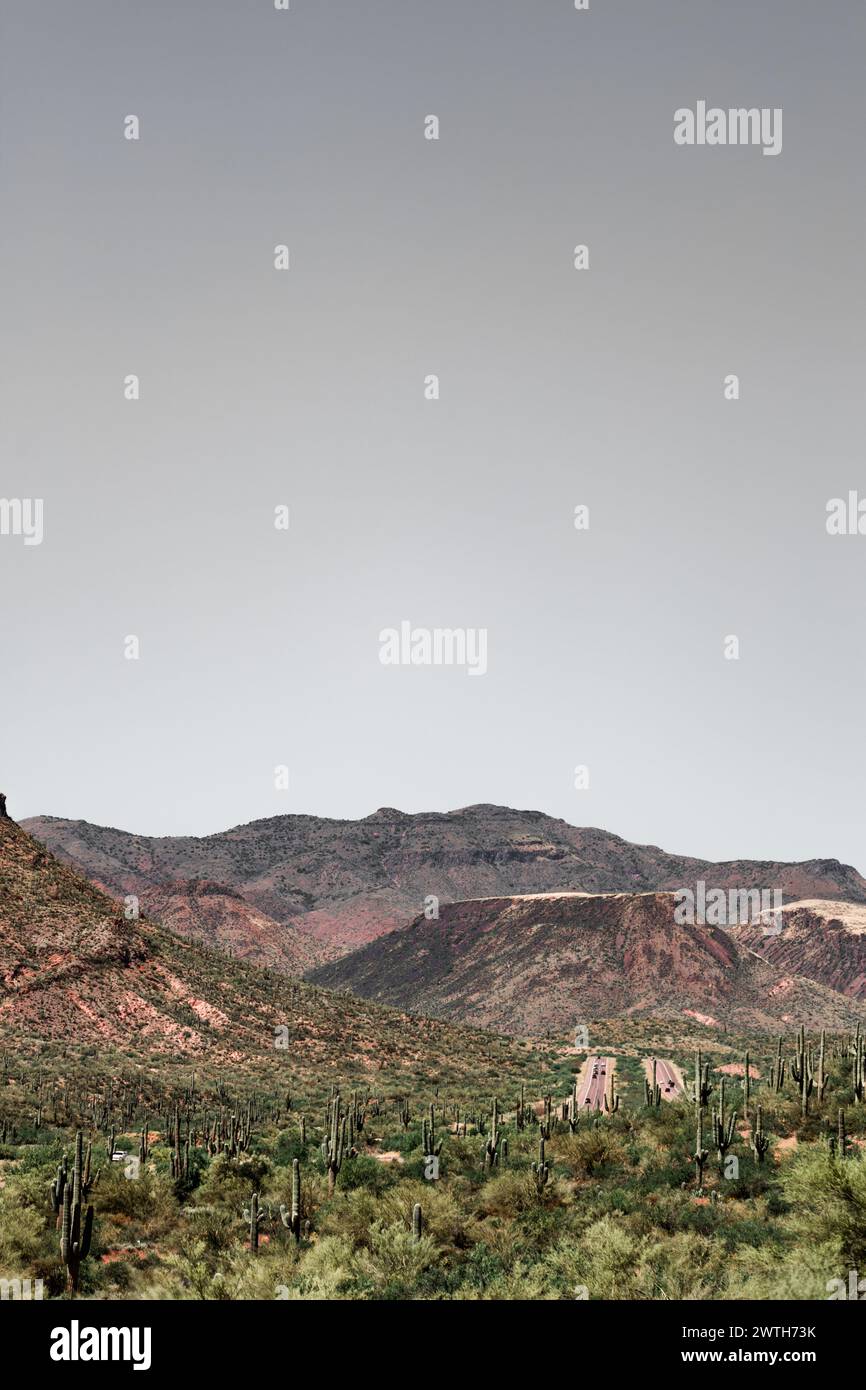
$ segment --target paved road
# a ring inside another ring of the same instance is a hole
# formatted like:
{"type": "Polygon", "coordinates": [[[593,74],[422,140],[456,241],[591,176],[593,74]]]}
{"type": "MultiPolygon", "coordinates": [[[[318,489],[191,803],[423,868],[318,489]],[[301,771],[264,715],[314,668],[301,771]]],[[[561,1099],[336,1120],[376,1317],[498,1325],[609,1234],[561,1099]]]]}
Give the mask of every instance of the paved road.
{"type": "Polygon", "coordinates": [[[592,1056],[588,1058],[581,1088],[578,1095],[579,1110],[589,1109],[596,1110],[604,1110],[604,1095],[608,1079],[614,1068],[614,1058],[592,1056]]]}
{"type": "Polygon", "coordinates": [[[662,1099],[673,1101],[683,1094],[683,1089],[678,1079],[671,1062],[658,1058],[650,1058],[648,1062],[649,1075],[651,1078],[651,1070],[653,1059],[656,1063],[656,1079],[661,1091],[662,1099]]]}

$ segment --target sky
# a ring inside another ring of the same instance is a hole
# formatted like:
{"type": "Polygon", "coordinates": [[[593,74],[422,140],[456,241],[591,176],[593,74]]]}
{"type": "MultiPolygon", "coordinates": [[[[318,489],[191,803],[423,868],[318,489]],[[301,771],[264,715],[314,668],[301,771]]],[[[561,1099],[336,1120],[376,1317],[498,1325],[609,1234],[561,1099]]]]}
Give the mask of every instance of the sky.
{"type": "Polygon", "coordinates": [[[13,816],[60,815],[151,834],[206,834],[263,816],[301,812],[339,818],[504,802],[708,859],[837,857],[866,870],[863,605],[866,535],[828,535],[827,502],[866,490],[861,402],[864,349],[862,94],[866,12],[859,1],[594,0],[581,12],[568,0],[376,0],[375,4],[208,0],[0,3],[0,23],[0,500],[42,502],[42,543],[29,544],[10,507],[0,540],[0,782],[13,816]],[[783,110],[783,147],[675,144],[675,112],[708,107],[783,110]],[[382,663],[383,633],[400,627],[484,634],[487,666],[382,663]]]}

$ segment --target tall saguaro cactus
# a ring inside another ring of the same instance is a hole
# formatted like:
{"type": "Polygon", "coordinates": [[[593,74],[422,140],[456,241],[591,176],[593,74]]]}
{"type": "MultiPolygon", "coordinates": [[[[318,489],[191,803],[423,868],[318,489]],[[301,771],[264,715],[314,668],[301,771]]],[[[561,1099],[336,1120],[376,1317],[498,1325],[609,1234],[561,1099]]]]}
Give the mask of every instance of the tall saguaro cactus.
{"type": "Polygon", "coordinates": [[[249,1235],[250,1249],[254,1254],[258,1250],[260,1230],[268,1218],[266,1212],[260,1207],[258,1193],[252,1193],[249,1208],[243,1208],[243,1217],[249,1227],[249,1235]]]}
{"type": "Polygon", "coordinates": [[[815,1086],[817,1099],[819,1104],[823,1103],[824,1095],[828,1079],[825,1070],[825,1055],[826,1047],[825,1030],[821,1029],[817,1076],[815,1078],[815,1086]]]}
{"type": "Polygon", "coordinates": [[[329,1196],[333,1196],[337,1176],[342,1166],[344,1157],[356,1157],[356,1150],[347,1140],[347,1117],[343,1114],[341,1100],[338,1094],[329,1101],[327,1120],[327,1135],[320,1148],[327,1167],[329,1196]]]}
{"type": "Polygon", "coordinates": [[[485,1144],[484,1153],[484,1170],[489,1170],[500,1164],[500,1146],[498,1100],[494,1098],[490,1133],[485,1144]]]}
{"type": "MultiPolygon", "coordinates": [[[[429,1109],[429,1118],[422,1119],[422,1142],[424,1157],[438,1157],[441,1152],[443,1140],[436,1141],[435,1116],[435,1108],[431,1102],[429,1109]]],[[[495,1105],[494,1101],[494,1123],[495,1121],[495,1105]]]]}
{"type": "Polygon", "coordinates": [[[657,1082],[657,1058],[652,1058],[652,1078],[651,1082],[644,1078],[646,1105],[651,1108],[659,1108],[661,1100],[661,1090],[660,1086],[657,1082]]]}
{"type": "Polygon", "coordinates": [[[93,1206],[88,1204],[82,1218],[82,1200],[85,1172],[89,1175],[89,1150],[87,1170],[82,1164],[83,1142],[81,1131],[76,1134],[75,1156],[72,1183],[64,1181],[62,1197],[62,1212],[60,1246],[61,1256],[67,1268],[67,1286],[72,1298],[78,1289],[81,1263],[90,1253],[93,1224],[93,1206]]]}
{"type": "Polygon", "coordinates": [[[709,1063],[703,1063],[701,1050],[698,1049],[695,1054],[695,1073],[693,1087],[693,1101],[697,1109],[703,1109],[708,1107],[711,1093],[713,1088],[710,1079],[710,1070],[709,1063]]]}
{"type": "Polygon", "coordinates": [[[713,1110],[713,1136],[718,1155],[720,1168],[724,1167],[725,1154],[732,1144],[734,1137],[737,1115],[736,1111],[732,1112],[726,1123],[725,1114],[725,1079],[723,1075],[720,1082],[718,1111],[713,1110]]]}
{"type": "Polygon", "coordinates": [[[852,1088],[855,1102],[862,1102],[866,1093],[866,1053],[864,1053],[864,1040],[858,1023],[855,1037],[851,1045],[852,1063],[852,1088]]]}
{"type": "Polygon", "coordinates": [[[58,1166],[55,1179],[51,1186],[51,1195],[52,1207],[56,1216],[56,1229],[60,1228],[62,1217],[64,1193],[68,1180],[68,1163],[67,1156],[64,1152],[62,1160],[58,1166]]]}
{"type": "Polygon", "coordinates": [[[516,1126],[518,1131],[522,1131],[525,1126],[525,1085],[521,1083],[520,1094],[517,1104],[516,1115],[516,1126]]]}
{"type": "Polygon", "coordinates": [[[811,1048],[807,1048],[805,1037],[805,1027],[801,1026],[797,1040],[796,1055],[791,1064],[791,1076],[798,1086],[800,1093],[801,1113],[804,1118],[808,1114],[809,1102],[814,1082],[811,1048]]]}
{"type": "Polygon", "coordinates": [[[576,1077],[573,1081],[571,1093],[568,1100],[567,1111],[567,1120],[570,1133],[573,1134],[577,1132],[580,1122],[580,1115],[578,1097],[578,1088],[576,1077]]]}
{"type": "Polygon", "coordinates": [[[610,1114],[616,1113],[619,1109],[620,1101],[619,1095],[615,1092],[613,1072],[612,1068],[608,1076],[603,1101],[605,1111],[610,1114]]]}
{"type": "Polygon", "coordinates": [[[539,1141],[539,1155],[537,1163],[533,1162],[531,1168],[535,1182],[537,1191],[540,1197],[549,1180],[550,1174],[549,1166],[545,1160],[545,1141],[543,1137],[539,1141]]]}
{"type": "Polygon", "coordinates": [[[696,1146],[693,1158],[695,1163],[697,1187],[699,1191],[702,1187],[704,1167],[709,1155],[703,1144],[703,1117],[701,1107],[697,1106],[697,1125],[696,1146]]]}
{"type": "Polygon", "coordinates": [[[301,1200],[300,1167],[298,1158],[292,1160],[292,1179],[291,1208],[290,1213],[283,1203],[279,1209],[282,1222],[285,1227],[290,1230],[297,1245],[300,1241],[301,1227],[301,1200]]]}
{"type": "Polygon", "coordinates": [[[848,1140],[846,1126],[845,1113],[844,1109],[840,1107],[837,1120],[837,1135],[836,1154],[841,1159],[846,1159],[848,1151],[848,1140]]]}

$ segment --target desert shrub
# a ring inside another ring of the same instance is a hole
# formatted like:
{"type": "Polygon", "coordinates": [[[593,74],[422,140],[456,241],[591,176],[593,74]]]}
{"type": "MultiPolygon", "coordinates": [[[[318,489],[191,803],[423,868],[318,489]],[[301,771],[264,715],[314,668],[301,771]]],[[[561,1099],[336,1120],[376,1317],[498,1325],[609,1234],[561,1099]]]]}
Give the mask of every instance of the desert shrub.
{"type": "Polygon", "coordinates": [[[561,1241],[545,1257],[545,1267],[561,1287],[576,1288],[585,1285],[590,1299],[631,1299],[639,1296],[638,1279],[640,1243],[622,1222],[610,1216],[605,1216],[588,1227],[580,1239],[568,1238],[561,1241]]]}
{"type": "Polygon", "coordinates": [[[352,1292],[353,1275],[352,1270],[353,1249],[351,1241],[345,1236],[334,1235],[324,1237],[303,1253],[294,1271],[291,1280],[286,1281],[289,1299],[323,1300],[342,1299],[358,1295],[352,1292]]]}
{"type": "Polygon", "coordinates": [[[513,1218],[537,1206],[540,1200],[533,1174],[527,1169],[505,1169],[487,1181],[477,1198],[478,1209],[486,1215],[508,1219],[513,1218]]]}
{"type": "Polygon", "coordinates": [[[252,1192],[259,1191],[264,1180],[270,1169],[269,1161],[263,1157],[252,1158],[246,1157],[237,1162],[223,1153],[212,1160],[196,1194],[196,1204],[223,1203],[234,1206],[247,1202],[252,1192]]]}
{"type": "Polygon", "coordinates": [[[152,1238],[169,1231],[177,1222],[179,1210],[170,1179],[143,1168],[138,1179],[126,1179],[118,1165],[114,1165],[111,1170],[102,1173],[92,1198],[99,1219],[101,1236],[104,1242],[109,1227],[126,1233],[127,1240],[132,1235],[142,1237],[145,1233],[152,1238]],[[129,1227],[138,1228],[131,1233],[129,1227]]]}
{"type": "Polygon", "coordinates": [[[424,1235],[417,1241],[403,1223],[388,1224],[378,1219],[371,1227],[367,1244],[354,1252],[350,1264],[351,1274],[358,1287],[379,1298],[409,1298],[420,1274],[436,1261],[437,1255],[435,1244],[429,1236],[424,1235]]]}
{"type": "Polygon", "coordinates": [[[236,1246],[238,1233],[236,1216],[224,1208],[208,1207],[196,1207],[188,1210],[184,1213],[190,1232],[195,1240],[203,1243],[205,1251],[212,1255],[231,1250],[236,1246]]]}
{"type": "Polygon", "coordinates": [[[866,1268],[866,1163],[861,1159],[840,1160],[822,1147],[800,1153],[785,1164],[780,1174],[780,1183],[785,1199],[793,1207],[795,1228],[801,1233],[804,1243],[810,1240],[835,1247],[838,1252],[838,1259],[846,1268],[866,1268]]]}
{"type": "Polygon", "coordinates": [[[728,1273],[728,1252],[715,1240],[692,1232],[680,1232],[669,1238],[649,1241],[642,1253],[636,1282],[638,1295],[648,1299],[699,1300],[723,1297],[728,1273]]]}
{"type": "Polygon", "coordinates": [[[835,1277],[847,1278],[847,1272],[842,1270],[837,1242],[806,1241],[785,1249],[765,1247],[758,1250],[743,1246],[729,1256],[729,1274],[725,1296],[732,1299],[759,1300],[811,1300],[828,1298],[828,1281],[835,1277]]]}
{"type": "Polygon", "coordinates": [[[624,1163],[626,1159],[625,1149],[620,1138],[608,1129],[591,1127],[584,1129],[579,1129],[576,1134],[557,1138],[553,1152],[556,1164],[564,1166],[574,1178],[591,1177],[624,1163]]]}
{"type": "Polygon", "coordinates": [[[338,1187],[345,1191],[351,1191],[357,1188],[363,1188],[372,1193],[381,1194],[393,1185],[394,1179],[390,1166],[380,1162],[368,1155],[359,1154],[356,1158],[344,1161],[337,1182],[338,1187]]]}
{"type": "Polygon", "coordinates": [[[47,1225],[46,1216],[30,1205],[23,1205],[10,1200],[4,1192],[0,1204],[0,1273],[7,1277],[21,1277],[25,1272],[25,1267],[42,1252],[47,1225]]]}

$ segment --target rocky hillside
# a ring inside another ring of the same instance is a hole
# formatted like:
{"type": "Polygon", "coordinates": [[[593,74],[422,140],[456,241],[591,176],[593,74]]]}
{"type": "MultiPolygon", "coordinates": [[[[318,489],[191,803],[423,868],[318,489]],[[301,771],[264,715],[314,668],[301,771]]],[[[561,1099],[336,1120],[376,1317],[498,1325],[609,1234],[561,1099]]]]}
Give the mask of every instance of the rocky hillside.
{"type": "Polygon", "coordinates": [[[476,1078],[496,1049],[496,1068],[527,1053],[502,1041],[437,1022],[427,1022],[259,970],[179,938],[144,920],[127,920],[120,905],[55,858],[12,820],[0,818],[0,1043],[13,1042],[17,1051],[52,1042],[114,1052],[158,1068],[181,1057],[191,1060],[201,1072],[247,1073],[285,1086],[356,1076],[359,1084],[380,1074],[402,1082],[417,1077],[476,1078]]]}
{"type": "Polygon", "coordinates": [[[792,1026],[842,1028],[866,1019],[866,1008],[850,998],[762,959],[726,929],[676,924],[671,894],[601,895],[560,894],[480,899],[443,906],[438,921],[419,916],[407,927],[377,940],[351,955],[312,972],[314,981],[412,1011],[527,1035],[571,1030],[577,1024],[619,1016],[692,1019],[721,1029],[786,1030],[792,1026]]]}
{"type": "Polygon", "coordinates": [[[733,935],[780,970],[806,976],[854,999],[866,1002],[866,906],[860,903],[811,900],[792,903],[782,911],[783,930],[777,935],[767,935],[751,926],[735,927],[733,935]]]}
{"type": "Polygon", "coordinates": [[[385,808],[360,821],[329,820],[310,816],[284,816],[258,821],[207,837],[147,837],[81,822],[39,816],[25,826],[52,851],[114,895],[137,894],[144,911],[179,933],[226,947],[252,961],[296,973],[345,954],[411,920],[431,894],[444,903],[487,896],[572,890],[591,892],[642,892],[694,886],[699,879],[716,888],[780,888],[787,899],[842,899],[866,903],[866,882],[855,869],[831,859],[794,864],[742,860],[719,864],[669,854],[656,847],[630,843],[606,831],[578,828],[536,812],[480,804],[453,812],[409,814],[385,808]]]}

